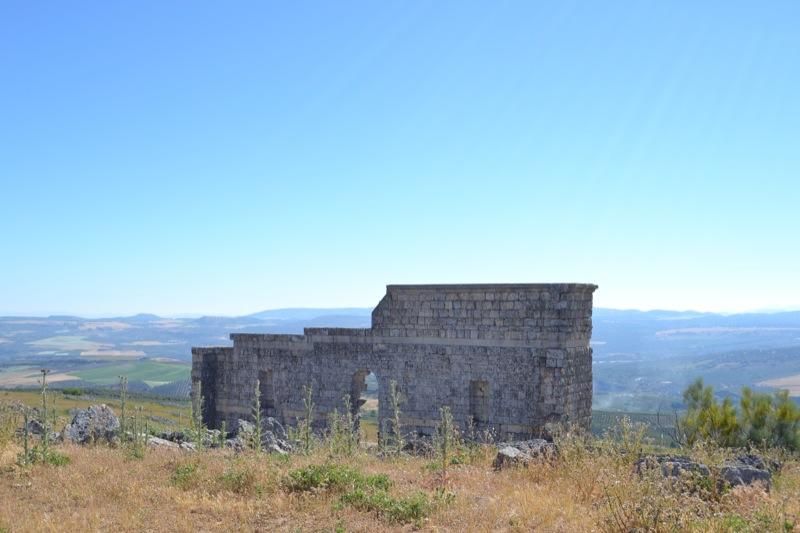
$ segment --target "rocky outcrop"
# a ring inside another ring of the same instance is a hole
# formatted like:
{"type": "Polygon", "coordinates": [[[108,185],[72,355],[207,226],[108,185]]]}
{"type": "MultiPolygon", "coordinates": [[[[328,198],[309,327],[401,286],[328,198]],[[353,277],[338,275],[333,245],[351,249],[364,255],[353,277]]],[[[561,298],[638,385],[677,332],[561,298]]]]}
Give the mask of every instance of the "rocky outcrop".
{"type": "Polygon", "coordinates": [[[637,473],[642,474],[656,469],[660,471],[663,476],[669,478],[679,478],[683,476],[696,474],[707,478],[710,474],[709,468],[704,464],[696,462],[685,456],[661,455],[643,457],[635,463],[635,469],[637,473]]]}
{"type": "MultiPolygon", "coordinates": [[[[45,426],[37,419],[33,418],[28,420],[27,424],[17,430],[18,435],[22,436],[27,431],[28,436],[43,438],[45,434],[45,426]]],[[[48,439],[51,442],[57,442],[61,440],[63,434],[53,431],[52,430],[47,433],[48,439]]]]}
{"type": "MultiPolygon", "coordinates": [[[[287,433],[284,428],[275,418],[267,417],[262,421],[261,444],[262,449],[269,452],[284,454],[291,452],[293,448],[288,439],[287,433]]],[[[232,437],[226,440],[226,446],[231,447],[239,451],[252,446],[255,438],[255,425],[249,421],[238,419],[234,425],[232,437]]]]}
{"type": "Polygon", "coordinates": [[[771,487],[772,474],[780,469],[780,463],[757,455],[748,454],[738,456],[713,469],[701,463],[684,456],[661,455],[644,457],[636,462],[635,466],[636,472],[640,474],[657,469],[666,478],[676,479],[689,477],[712,478],[712,469],[719,488],[759,484],[767,490],[771,487]]]}
{"type": "Polygon", "coordinates": [[[93,405],[86,409],[81,409],[76,411],[72,420],[64,429],[64,438],[78,444],[85,444],[99,442],[115,443],[117,439],[117,432],[120,427],[120,422],[109,406],[104,405],[93,405]]]}
{"type": "Polygon", "coordinates": [[[556,457],[557,453],[556,447],[553,443],[543,439],[532,439],[525,441],[519,441],[497,444],[498,452],[493,463],[493,467],[498,470],[509,467],[522,466],[526,466],[536,460],[550,460],[556,457]]]}
{"type": "Polygon", "coordinates": [[[761,483],[768,491],[771,487],[772,474],[778,472],[781,467],[781,463],[753,454],[747,454],[738,456],[732,460],[724,463],[720,469],[720,477],[727,484],[732,487],[743,485],[751,485],[757,483],[761,483]]]}

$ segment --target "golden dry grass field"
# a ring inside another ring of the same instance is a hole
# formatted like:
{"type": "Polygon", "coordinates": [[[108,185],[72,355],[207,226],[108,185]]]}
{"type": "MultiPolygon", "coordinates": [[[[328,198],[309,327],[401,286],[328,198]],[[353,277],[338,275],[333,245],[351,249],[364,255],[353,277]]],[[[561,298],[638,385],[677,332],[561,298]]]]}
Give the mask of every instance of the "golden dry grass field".
{"type": "MultiPolygon", "coordinates": [[[[563,441],[559,460],[497,471],[492,466],[495,450],[492,446],[456,447],[444,476],[438,457],[380,456],[361,448],[351,456],[334,455],[326,442],[320,442],[311,453],[282,456],[249,451],[237,454],[230,450],[209,450],[193,453],[164,449],[147,449],[138,459],[125,444],[118,447],[59,445],[58,450],[70,459],[62,467],[45,464],[21,466],[17,460],[21,447],[9,424],[0,428],[0,495],[0,532],[80,531],[332,531],[551,531],[555,532],[702,531],[756,532],[800,530],[800,463],[790,457],[768,493],[758,486],[719,492],[711,484],[695,483],[678,487],[653,476],[641,476],[633,470],[634,455],[628,447],[608,440],[563,441]],[[316,477],[320,472],[332,472],[330,479],[316,477]]],[[[699,448],[687,451],[710,465],[731,452],[699,448]]]]}
{"type": "Polygon", "coordinates": [[[309,464],[323,464],[330,460],[322,450],[309,456],[293,456],[287,460],[268,455],[241,454],[210,451],[194,454],[161,450],[147,452],[143,459],[131,459],[123,450],[97,446],[88,448],[67,447],[63,450],[72,461],[66,466],[15,467],[8,448],[4,454],[0,482],[0,528],[10,531],[407,531],[419,528],[428,531],[626,531],[637,526],[651,526],[654,531],[791,531],[800,510],[800,470],[795,462],[788,465],[770,494],[757,489],[736,489],[716,501],[666,490],[654,481],[638,479],[629,469],[594,457],[579,465],[539,465],[531,468],[496,472],[491,469],[489,452],[476,457],[471,464],[452,466],[444,488],[449,497],[436,504],[436,494],[442,482],[439,473],[431,469],[428,460],[417,458],[380,459],[364,454],[335,462],[368,474],[385,474],[392,481],[391,496],[402,499],[422,490],[434,503],[430,515],[418,522],[400,523],[374,512],[340,504],[341,492],[323,489],[299,493],[287,491],[281,485],[289,472],[309,464]]]}

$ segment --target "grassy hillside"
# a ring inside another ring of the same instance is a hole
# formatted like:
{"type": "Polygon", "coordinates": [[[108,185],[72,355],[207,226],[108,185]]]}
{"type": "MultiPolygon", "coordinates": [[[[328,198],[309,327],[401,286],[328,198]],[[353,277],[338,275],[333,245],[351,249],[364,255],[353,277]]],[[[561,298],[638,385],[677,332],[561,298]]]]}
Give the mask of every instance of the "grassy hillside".
{"type": "Polygon", "coordinates": [[[557,462],[537,464],[525,469],[495,471],[490,464],[494,453],[489,446],[461,456],[443,478],[434,459],[415,457],[379,458],[362,450],[351,457],[331,457],[324,447],[309,455],[281,456],[209,451],[193,454],[161,450],[149,450],[142,459],[134,459],[122,449],[62,447],[71,462],[64,466],[16,467],[13,463],[16,449],[7,446],[0,454],[0,531],[100,531],[407,531],[418,528],[427,531],[634,531],[728,531],[735,532],[791,531],[800,513],[800,465],[790,461],[768,494],[757,488],[738,489],[724,493],[680,491],[657,479],[638,477],[622,454],[576,453],[557,462]]]}
{"type": "MultiPolygon", "coordinates": [[[[521,468],[493,469],[494,446],[454,442],[445,460],[439,451],[425,457],[378,453],[375,447],[360,447],[350,456],[326,440],[317,440],[310,454],[274,455],[249,451],[237,454],[230,450],[202,450],[196,453],[152,448],[136,454],[126,443],[117,447],[60,445],[57,450],[68,458],[66,464],[19,465],[17,459],[21,449],[6,409],[11,398],[37,404],[39,395],[29,392],[0,392],[0,531],[282,531],[552,531],[563,532],[588,531],[675,531],[784,532],[794,530],[800,522],[800,462],[777,449],[767,453],[784,460],[783,470],[774,478],[771,492],[757,486],[718,490],[712,474],[711,481],[689,478],[674,484],[654,474],[638,475],[632,465],[641,452],[657,451],[633,425],[633,432],[616,431],[613,437],[583,439],[566,433],[558,438],[559,458],[521,468]]],[[[183,406],[134,399],[130,401],[177,424],[185,423],[183,406]]],[[[708,464],[717,464],[735,452],[702,446],[680,451],[708,464]]],[[[55,406],[62,411],[94,399],[115,405],[113,398],[73,398],[58,396],[55,406]]],[[[597,416],[598,421],[617,423],[614,413],[597,416]]]]}
{"type": "MultiPolygon", "coordinates": [[[[155,429],[175,429],[186,426],[190,416],[190,408],[188,400],[183,401],[173,400],[162,400],[130,394],[127,403],[128,410],[141,407],[144,416],[148,418],[149,426],[155,429]]],[[[74,409],[84,409],[96,404],[107,404],[119,415],[121,408],[119,395],[98,394],[80,391],[69,392],[83,392],[79,394],[67,394],[58,390],[49,390],[48,395],[48,409],[54,410],[58,419],[57,428],[61,427],[71,419],[70,411],[74,409]]],[[[38,391],[28,390],[0,390],[0,405],[6,405],[16,402],[35,407],[41,406],[41,395],[38,391]]]]}

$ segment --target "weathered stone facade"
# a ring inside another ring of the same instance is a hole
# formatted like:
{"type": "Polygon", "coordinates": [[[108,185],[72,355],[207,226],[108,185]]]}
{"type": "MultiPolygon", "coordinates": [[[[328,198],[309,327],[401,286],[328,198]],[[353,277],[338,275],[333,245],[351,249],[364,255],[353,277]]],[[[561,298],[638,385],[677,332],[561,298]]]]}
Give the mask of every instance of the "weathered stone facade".
{"type": "Polygon", "coordinates": [[[379,419],[390,418],[389,381],[395,380],[401,393],[404,428],[428,435],[435,430],[441,405],[451,407],[455,421],[463,426],[472,418],[478,429],[492,429],[501,437],[521,438],[539,434],[547,422],[568,421],[588,428],[591,416],[592,375],[590,339],[592,328],[592,295],[597,286],[589,284],[487,284],[483,285],[391,285],[373,313],[371,329],[306,328],[303,335],[231,334],[234,347],[193,348],[192,381],[201,382],[205,423],[216,428],[224,419],[230,428],[235,419],[250,417],[257,378],[263,410],[285,424],[295,424],[303,412],[303,386],[312,385],[317,425],[324,425],[327,415],[337,407],[341,412],[343,395],[349,394],[356,410],[368,374],[373,371],[379,383],[379,419]]]}

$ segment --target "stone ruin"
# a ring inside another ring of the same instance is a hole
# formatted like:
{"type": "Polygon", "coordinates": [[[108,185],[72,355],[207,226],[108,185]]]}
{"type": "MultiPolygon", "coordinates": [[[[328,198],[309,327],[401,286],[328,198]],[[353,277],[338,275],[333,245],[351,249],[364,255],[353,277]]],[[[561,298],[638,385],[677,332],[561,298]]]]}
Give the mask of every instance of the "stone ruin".
{"type": "Polygon", "coordinates": [[[592,299],[596,284],[473,284],[465,285],[389,285],[383,298],[372,312],[372,328],[305,328],[303,335],[231,333],[232,347],[192,347],[192,379],[202,390],[204,423],[215,429],[224,421],[231,428],[238,418],[250,419],[257,379],[263,415],[277,418],[283,425],[295,425],[304,415],[303,386],[312,386],[316,428],[323,428],[331,411],[343,409],[343,397],[349,394],[354,415],[358,414],[367,375],[374,373],[378,382],[378,420],[390,419],[389,383],[395,380],[401,396],[402,421],[405,432],[430,435],[436,430],[442,405],[451,407],[454,420],[464,430],[471,423],[476,430],[493,430],[498,438],[525,438],[542,434],[548,422],[568,422],[588,429],[591,417],[592,389],[592,299]]]}

